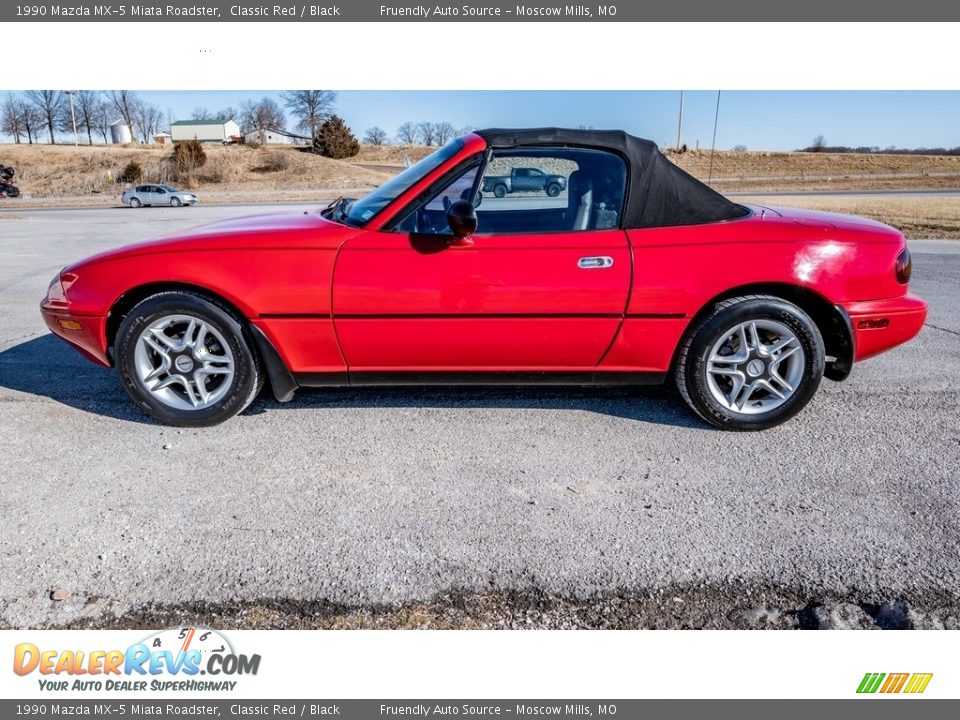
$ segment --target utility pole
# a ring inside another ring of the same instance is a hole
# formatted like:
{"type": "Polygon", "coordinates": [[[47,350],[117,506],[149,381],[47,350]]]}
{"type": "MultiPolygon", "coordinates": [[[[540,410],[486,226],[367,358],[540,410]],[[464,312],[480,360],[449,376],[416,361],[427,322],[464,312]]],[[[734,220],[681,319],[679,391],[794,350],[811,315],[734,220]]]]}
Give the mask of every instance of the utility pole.
{"type": "Polygon", "coordinates": [[[676,148],[679,152],[681,148],[682,140],[682,128],[684,104],[684,91],[680,89],[680,99],[678,123],[678,128],[676,148]]]}
{"type": "Polygon", "coordinates": [[[69,96],[70,100],[70,108],[73,131],[75,143],[75,146],[79,147],[77,128],[74,107],[74,102],[73,98],[76,91],[74,90],[69,90],[64,92],[69,96]]]}
{"type": "Polygon", "coordinates": [[[718,89],[717,96],[714,125],[709,168],[708,185],[712,182],[713,165],[716,142],[716,138],[719,112],[721,91],[718,89]]]}

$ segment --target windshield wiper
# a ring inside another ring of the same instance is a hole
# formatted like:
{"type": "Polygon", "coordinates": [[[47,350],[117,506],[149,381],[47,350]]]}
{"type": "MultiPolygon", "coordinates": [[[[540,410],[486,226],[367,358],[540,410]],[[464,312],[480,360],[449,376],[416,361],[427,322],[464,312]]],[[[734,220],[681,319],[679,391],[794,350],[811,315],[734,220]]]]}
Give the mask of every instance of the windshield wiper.
{"type": "Polygon", "coordinates": [[[329,204],[320,214],[327,217],[335,222],[346,224],[350,224],[347,220],[347,213],[350,205],[354,199],[341,196],[329,204]]]}

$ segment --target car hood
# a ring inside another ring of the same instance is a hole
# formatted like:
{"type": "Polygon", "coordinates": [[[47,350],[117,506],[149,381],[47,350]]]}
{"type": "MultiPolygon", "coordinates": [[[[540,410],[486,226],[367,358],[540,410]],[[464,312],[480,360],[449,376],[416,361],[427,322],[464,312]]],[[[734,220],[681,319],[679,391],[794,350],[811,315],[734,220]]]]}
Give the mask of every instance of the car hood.
{"type": "Polygon", "coordinates": [[[336,249],[344,240],[358,233],[357,229],[329,221],[319,215],[319,211],[262,214],[229,219],[212,223],[178,234],[131,244],[95,255],[66,268],[67,272],[89,263],[155,254],[189,252],[202,250],[226,252],[281,247],[287,249],[303,248],[322,249],[336,249]]]}

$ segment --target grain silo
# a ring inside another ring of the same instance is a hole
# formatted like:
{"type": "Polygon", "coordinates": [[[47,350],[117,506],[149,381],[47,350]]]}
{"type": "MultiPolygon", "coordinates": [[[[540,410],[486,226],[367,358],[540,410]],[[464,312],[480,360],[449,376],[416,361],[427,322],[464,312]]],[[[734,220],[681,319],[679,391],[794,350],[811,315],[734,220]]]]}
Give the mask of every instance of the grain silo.
{"type": "Polygon", "coordinates": [[[120,144],[124,145],[132,142],[132,133],[130,128],[121,118],[110,125],[111,142],[114,144],[120,144]]]}

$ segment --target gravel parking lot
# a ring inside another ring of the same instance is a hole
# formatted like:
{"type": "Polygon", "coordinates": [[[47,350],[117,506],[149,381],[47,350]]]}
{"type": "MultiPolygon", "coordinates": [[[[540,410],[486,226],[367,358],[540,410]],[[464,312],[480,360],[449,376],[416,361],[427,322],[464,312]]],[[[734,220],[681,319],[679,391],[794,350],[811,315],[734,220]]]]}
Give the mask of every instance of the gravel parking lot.
{"type": "Polygon", "coordinates": [[[220,218],[263,210],[263,205],[171,209],[14,210],[0,214],[0,549],[0,627],[169,625],[185,618],[226,627],[960,627],[960,241],[914,241],[914,290],[932,303],[927,329],[908,345],[859,366],[843,385],[825,381],[813,404],[786,426],[758,434],[724,434],[694,419],[666,389],[399,389],[302,391],[287,405],[262,397],[244,415],[211,430],[177,430],[158,425],[135,411],[112,372],[95,367],[46,332],[36,308],[52,276],[66,263],[106,248],[220,218]]]}

